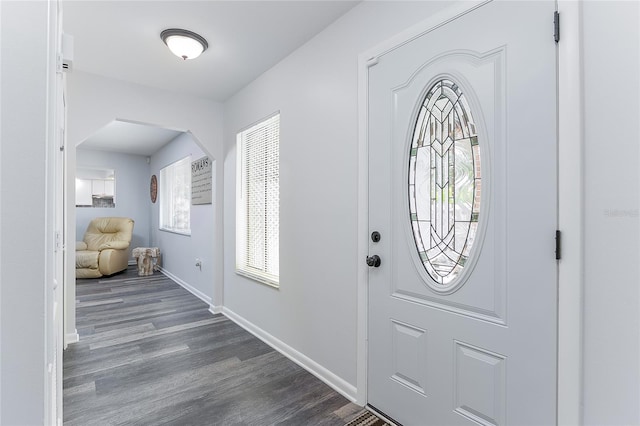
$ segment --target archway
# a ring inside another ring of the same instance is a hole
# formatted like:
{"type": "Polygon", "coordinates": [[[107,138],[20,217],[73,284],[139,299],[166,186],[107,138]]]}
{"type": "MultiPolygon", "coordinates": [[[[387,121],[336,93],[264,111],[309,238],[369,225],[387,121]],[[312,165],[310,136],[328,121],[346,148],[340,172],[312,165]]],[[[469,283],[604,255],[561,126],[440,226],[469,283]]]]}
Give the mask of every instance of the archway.
{"type": "MultiPolygon", "coordinates": [[[[183,132],[190,135],[203,152],[213,159],[221,159],[222,147],[222,109],[220,103],[176,94],[104,78],[99,76],[78,72],[70,75],[68,87],[68,143],[66,180],[65,187],[67,195],[65,204],[67,212],[65,220],[65,240],[68,247],[73,247],[76,240],[75,189],[76,146],[113,121],[143,125],[183,132]]],[[[213,231],[211,237],[213,248],[210,307],[213,312],[220,312],[222,304],[222,251],[223,247],[222,206],[223,199],[222,184],[223,173],[221,165],[218,161],[213,175],[214,187],[214,196],[211,207],[214,215],[213,231]]],[[[65,344],[77,341],[75,310],[68,308],[75,306],[75,258],[68,250],[65,265],[65,344]]],[[[144,183],[148,189],[148,180],[144,183]]]]}

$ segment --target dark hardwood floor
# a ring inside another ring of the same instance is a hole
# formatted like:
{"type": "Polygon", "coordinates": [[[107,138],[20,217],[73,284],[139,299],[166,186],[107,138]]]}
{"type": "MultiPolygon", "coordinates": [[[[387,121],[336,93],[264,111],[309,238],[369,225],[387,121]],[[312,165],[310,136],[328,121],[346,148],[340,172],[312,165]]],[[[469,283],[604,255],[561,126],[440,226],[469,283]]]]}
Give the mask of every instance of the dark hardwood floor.
{"type": "Polygon", "coordinates": [[[206,304],[160,273],[150,277],[138,277],[134,266],[110,278],[77,281],[77,325],[81,342],[69,346],[64,355],[64,424],[72,425],[343,425],[352,419],[362,410],[312,375],[222,315],[211,315],[206,304]]]}

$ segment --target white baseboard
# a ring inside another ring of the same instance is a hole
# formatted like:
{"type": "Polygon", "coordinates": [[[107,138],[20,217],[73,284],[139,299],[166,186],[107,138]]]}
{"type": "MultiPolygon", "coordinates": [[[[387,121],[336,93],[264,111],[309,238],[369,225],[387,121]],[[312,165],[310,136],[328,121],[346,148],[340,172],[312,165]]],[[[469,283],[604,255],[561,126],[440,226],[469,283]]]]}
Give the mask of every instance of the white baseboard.
{"type": "Polygon", "coordinates": [[[223,312],[223,306],[219,305],[215,306],[214,305],[210,305],[209,312],[210,312],[215,315],[215,314],[219,314],[223,312]]]}
{"type": "Polygon", "coordinates": [[[68,333],[65,335],[65,339],[64,343],[65,349],[68,344],[76,343],[79,342],[79,335],[77,331],[75,329],[73,333],[68,333]]]}
{"type": "Polygon", "coordinates": [[[321,380],[351,401],[356,402],[357,391],[356,387],[350,384],[310,358],[296,350],[224,306],[212,304],[212,299],[203,293],[173,274],[160,267],[160,272],[206,303],[210,306],[209,311],[213,314],[217,314],[221,313],[258,338],[297,364],[321,380]]]}
{"type": "Polygon", "coordinates": [[[279,352],[315,376],[354,403],[356,402],[357,391],[356,387],[350,384],[313,360],[283,342],[247,320],[225,307],[222,307],[222,313],[243,328],[279,352]]]}
{"type": "Polygon", "coordinates": [[[128,265],[131,266],[137,265],[137,264],[136,260],[128,260],[128,265]]]}
{"type": "Polygon", "coordinates": [[[198,298],[206,303],[210,306],[212,306],[212,300],[211,298],[192,286],[173,274],[161,267],[159,267],[159,271],[166,276],[184,288],[198,298]]]}

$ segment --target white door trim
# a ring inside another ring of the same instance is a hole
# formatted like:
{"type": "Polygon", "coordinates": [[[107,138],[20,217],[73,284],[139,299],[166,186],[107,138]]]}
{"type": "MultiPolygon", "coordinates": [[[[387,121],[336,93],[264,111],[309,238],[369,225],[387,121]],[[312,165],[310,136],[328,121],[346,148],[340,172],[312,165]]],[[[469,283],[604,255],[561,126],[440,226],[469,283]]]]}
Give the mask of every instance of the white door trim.
{"type": "Polygon", "coordinates": [[[562,258],[559,263],[558,320],[558,425],[582,425],[583,335],[583,291],[584,227],[583,166],[584,162],[583,135],[583,123],[584,105],[583,101],[582,22],[582,3],[571,0],[558,0],[558,9],[561,19],[560,41],[558,48],[558,164],[563,166],[558,170],[559,186],[558,190],[559,200],[559,227],[562,232],[562,258]]]}
{"type": "MultiPolygon", "coordinates": [[[[558,140],[559,151],[558,164],[564,165],[558,169],[559,189],[559,226],[562,231],[563,257],[559,264],[558,331],[558,425],[580,424],[581,419],[582,345],[582,312],[583,240],[582,195],[583,180],[582,173],[582,85],[581,38],[582,8],[581,3],[568,0],[559,0],[558,9],[562,17],[562,29],[558,52],[558,121],[559,125],[558,140]]],[[[357,263],[358,267],[357,306],[357,403],[363,405],[367,403],[368,271],[364,260],[368,254],[369,243],[368,208],[368,68],[375,65],[379,56],[443,25],[450,21],[479,7],[489,1],[478,0],[471,2],[459,2],[359,55],[358,66],[358,120],[359,142],[358,179],[358,238],[357,263]]],[[[553,37],[552,24],[553,20],[550,16],[549,37],[553,37]]]]}

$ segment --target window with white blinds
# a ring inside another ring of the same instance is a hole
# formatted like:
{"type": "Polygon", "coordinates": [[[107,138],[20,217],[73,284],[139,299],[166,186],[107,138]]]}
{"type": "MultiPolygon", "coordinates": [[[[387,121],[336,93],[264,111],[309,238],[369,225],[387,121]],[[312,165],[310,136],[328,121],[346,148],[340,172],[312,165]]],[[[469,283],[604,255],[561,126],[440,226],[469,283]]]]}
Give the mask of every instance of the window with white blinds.
{"type": "Polygon", "coordinates": [[[191,235],[190,224],[191,186],[191,157],[188,156],[167,166],[160,170],[160,177],[158,185],[159,189],[159,229],[188,235],[191,235]]]}
{"type": "Polygon", "coordinates": [[[270,285],[278,286],[279,280],[279,113],[237,134],[238,151],[237,200],[236,271],[241,274],[270,285]]]}

